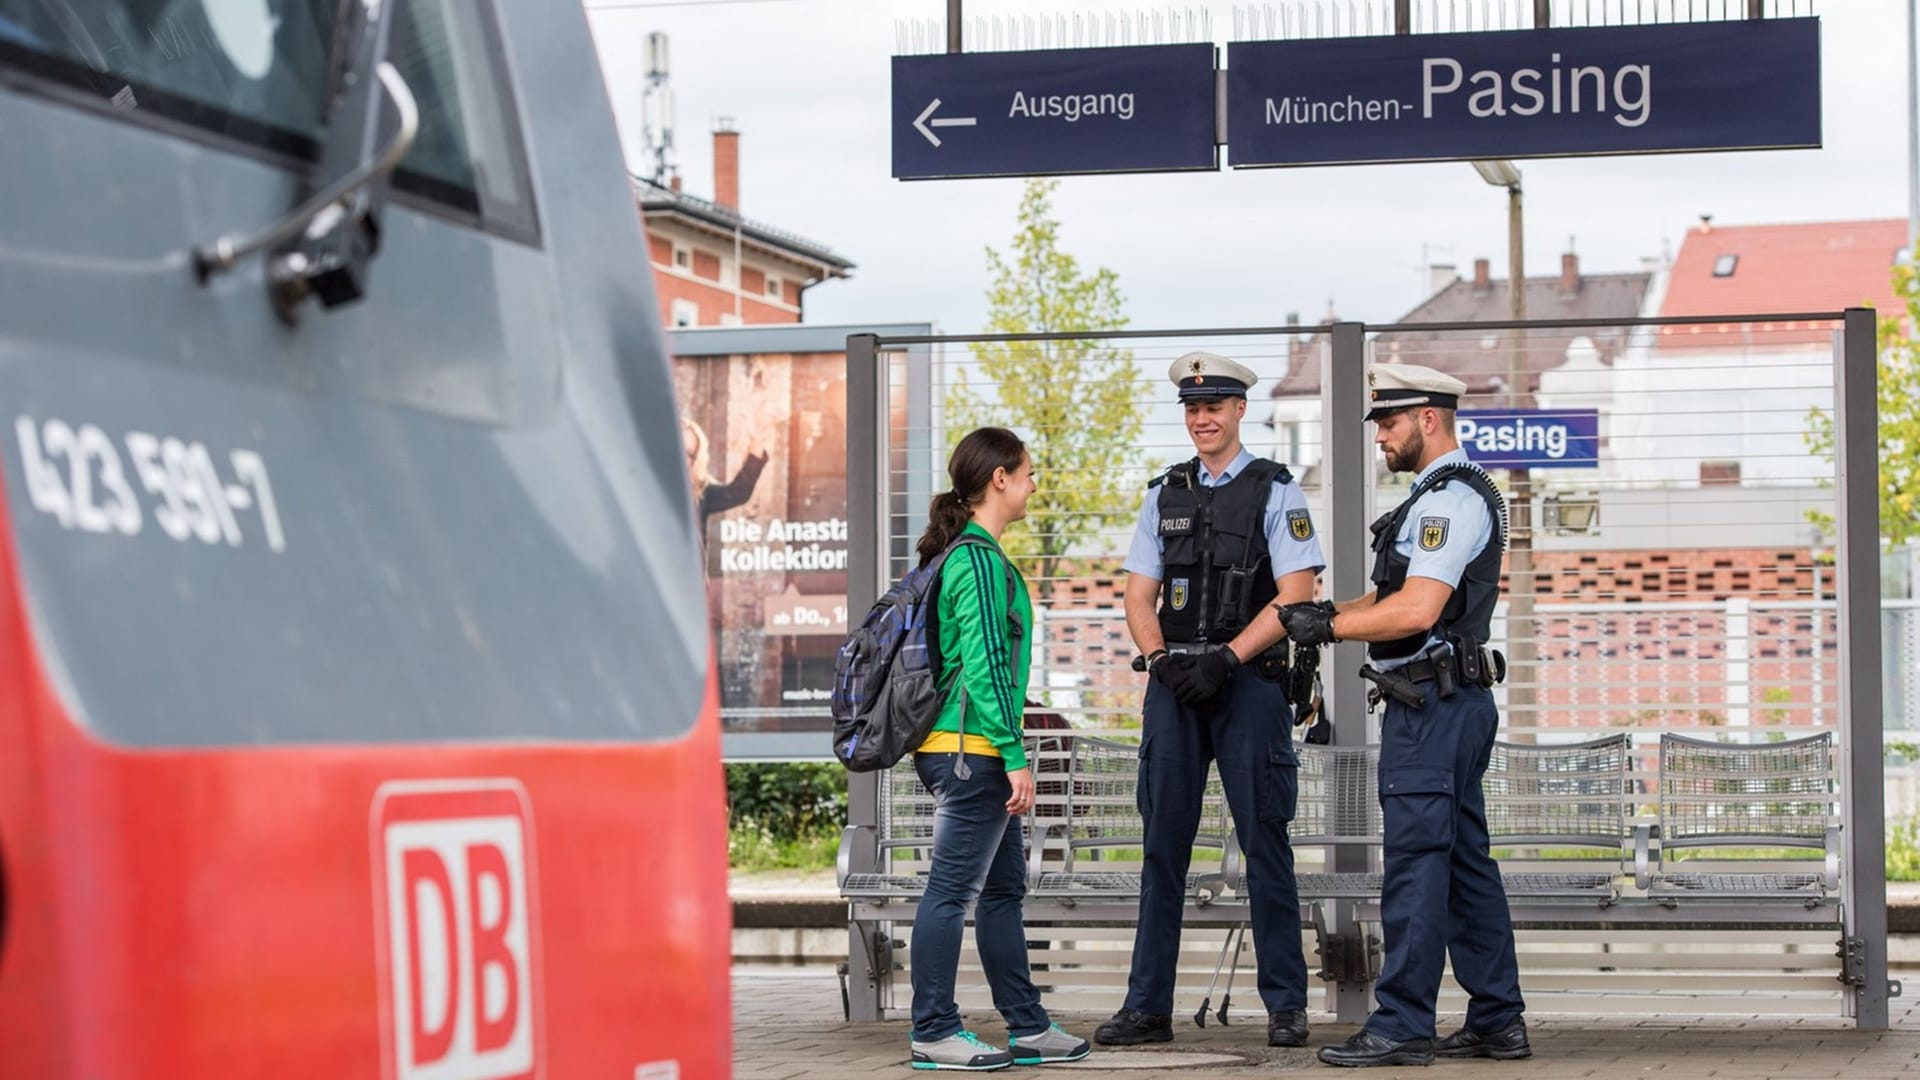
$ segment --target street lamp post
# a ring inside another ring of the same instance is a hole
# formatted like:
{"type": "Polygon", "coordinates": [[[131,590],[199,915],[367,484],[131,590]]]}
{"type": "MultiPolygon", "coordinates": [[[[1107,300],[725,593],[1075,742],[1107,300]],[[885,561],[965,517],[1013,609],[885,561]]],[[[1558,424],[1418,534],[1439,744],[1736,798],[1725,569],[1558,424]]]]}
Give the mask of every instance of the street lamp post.
{"type": "MultiPolygon", "coordinates": [[[[1532,552],[1530,471],[1526,468],[1510,469],[1511,504],[1510,511],[1508,617],[1508,701],[1509,725],[1519,724],[1524,712],[1526,725],[1535,723],[1535,643],[1533,629],[1534,593],[1532,552]]],[[[1523,225],[1523,196],[1520,170],[1511,162],[1504,160],[1475,160],[1472,164],[1486,183],[1508,190],[1510,319],[1517,323],[1526,319],[1523,225]]],[[[1508,407],[1517,411],[1525,405],[1525,345],[1523,331],[1517,327],[1507,333],[1509,345],[1506,384],[1508,407]]]]}

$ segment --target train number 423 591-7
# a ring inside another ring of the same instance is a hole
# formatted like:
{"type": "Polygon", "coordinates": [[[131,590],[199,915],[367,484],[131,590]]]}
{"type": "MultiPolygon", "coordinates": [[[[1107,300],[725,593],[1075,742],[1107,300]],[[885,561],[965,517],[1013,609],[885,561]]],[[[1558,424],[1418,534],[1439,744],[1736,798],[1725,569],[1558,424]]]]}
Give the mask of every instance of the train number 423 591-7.
{"type": "Polygon", "coordinates": [[[15,424],[27,494],[34,509],[52,517],[64,528],[99,534],[139,535],[148,517],[172,541],[241,546],[254,519],[269,551],[284,552],[285,539],[265,462],[255,450],[233,449],[226,455],[232,481],[226,480],[213,454],[204,443],[131,430],[123,435],[124,459],[119,444],[94,424],[73,425],[59,419],[40,420],[22,415],[15,424]]]}

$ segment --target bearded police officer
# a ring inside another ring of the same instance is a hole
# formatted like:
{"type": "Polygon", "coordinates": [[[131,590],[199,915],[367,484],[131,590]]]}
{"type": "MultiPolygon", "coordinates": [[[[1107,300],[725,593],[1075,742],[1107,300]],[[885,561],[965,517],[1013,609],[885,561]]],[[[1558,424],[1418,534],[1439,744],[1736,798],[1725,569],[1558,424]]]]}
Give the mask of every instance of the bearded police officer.
{"type": "Polygon", "coordinates": [[[1125,607],[1129,630],[1150,671],[1143,709],[1139,802],[1145,825],[1141,899],[1127,995],[1123,1008],[1095,1034],[1101,1044],[1124,1045],[1171,1040],[1171,1014],[1187,874],[1210,762],[1217,762],[1240,845],[1246,855],[1258,988],[1269,1015],[1268,1043],[1295,1047],[1306,1042],[1306,970],[1301,946],[1297,890],[1287,828],[1296,808],[1297,772],[1287,701],[1287,648],[1275,603],[1309,600],[1324,560],[1303,495],[1285,466],[1248,453],[1238,437],[1255,374],[1234,360],[1197,351],[1176,360],[1170,370],[1198,457],[1170,468],[1150,484],[1128,556],[1125,607]]]}
{"type": "Polygon", "coordinates": [[[1322,1062],[1347,1066],[1427,1064],[1435,1057],[1530,1057],[1510,917],[1498,867],[1490,855],[1482,786],[1499,720],[1490,689],[1504,674],[1504,659],[1487,646],[1507,537],[1506,506],[1490,477],[1459,449],[1453,417],[1465,383],[1431,368],[1394,364],[1370,368],[1371,403],[1365,419],[1377,423],[1376,440],[1392,472],[1417,473],[1407,500],[1373,525],[1372,594],[1344,603],[1293,604],[1283,608],[1283,622],[1299,646],[1349,639],[1369,642],[1370,663],[1360,674],[1376,684],[1369,701],[1385,700],[1378,779],[1385,827],[1382,914],[1387,959],[1376,990],[1377,1007],[1355,1037],[1319,1052],[1322,1062]],[[1435,1004],[1445,962],[1450,954],[1455,977],[1471,997],[1462,1029],[1435,1042],[1435,1004]]]}

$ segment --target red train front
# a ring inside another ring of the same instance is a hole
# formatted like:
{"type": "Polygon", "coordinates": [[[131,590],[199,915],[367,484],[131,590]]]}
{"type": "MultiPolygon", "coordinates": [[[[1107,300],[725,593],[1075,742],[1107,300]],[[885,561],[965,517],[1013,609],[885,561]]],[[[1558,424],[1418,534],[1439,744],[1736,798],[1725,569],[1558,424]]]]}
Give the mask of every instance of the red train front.
{"type": "Polygon", "coordinates": [[[640,229],[582,11],[533,5],[321,2],[269,15],[268,5],[159,5],[121,0],[73,9],[0,1],[0,408],[0,1062],[9,1079],[249,1076],[457,1080],[581,1076],[724,1077],[730,1060],[724,801],[704,595],[673,401],[640,229]]]}

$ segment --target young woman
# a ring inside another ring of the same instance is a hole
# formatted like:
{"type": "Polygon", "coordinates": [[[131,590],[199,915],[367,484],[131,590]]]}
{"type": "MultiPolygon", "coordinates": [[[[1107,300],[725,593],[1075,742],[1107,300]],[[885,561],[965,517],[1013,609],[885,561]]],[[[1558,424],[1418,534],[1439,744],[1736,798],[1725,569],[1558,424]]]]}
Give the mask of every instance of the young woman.
{"type": "Polygon", "coordinates": [[[1020,816],[1033,810],[1035,785],[1023,748],[1021,716],[1027,688],[1032,611],[1023,580],[997,543],[1007,525],[1024,517],[1035,484],[1025,444],[1010,430],[989,427],[969,432],[956,447],[947,466],[953,488],[935,497],[917,551],[924,566],[965,533],[987,541],[957,546],[942,566],[937,603],[940,655],[960,668],[933,731],[915,755],[917,775],[936,800],[930,877],[912,931],[912,1063],[915,1069],[987,1070],[1077,1060],[1087,1055],[1090,1044],[1052,1024],[1030,979],[1023,916],[1025,850],[1020,816]],[[953,995],[966,910],[975,900],[976,943],[994,1000],[1012,1039],[1007,1051],[991,1046],[964,1029],[953,995]]]}
{"type": "Polygon", "coordinates": [[[682,418],[682,434],[699,517],[701,543],[705,545],[707,521],[713,514],[743,505],[750,499],[769,458],[758,433],[750,436],[745,459],[731,481],[723,484],[711,474],[710,439],[702,427],[691,419],[682,418]]]}

